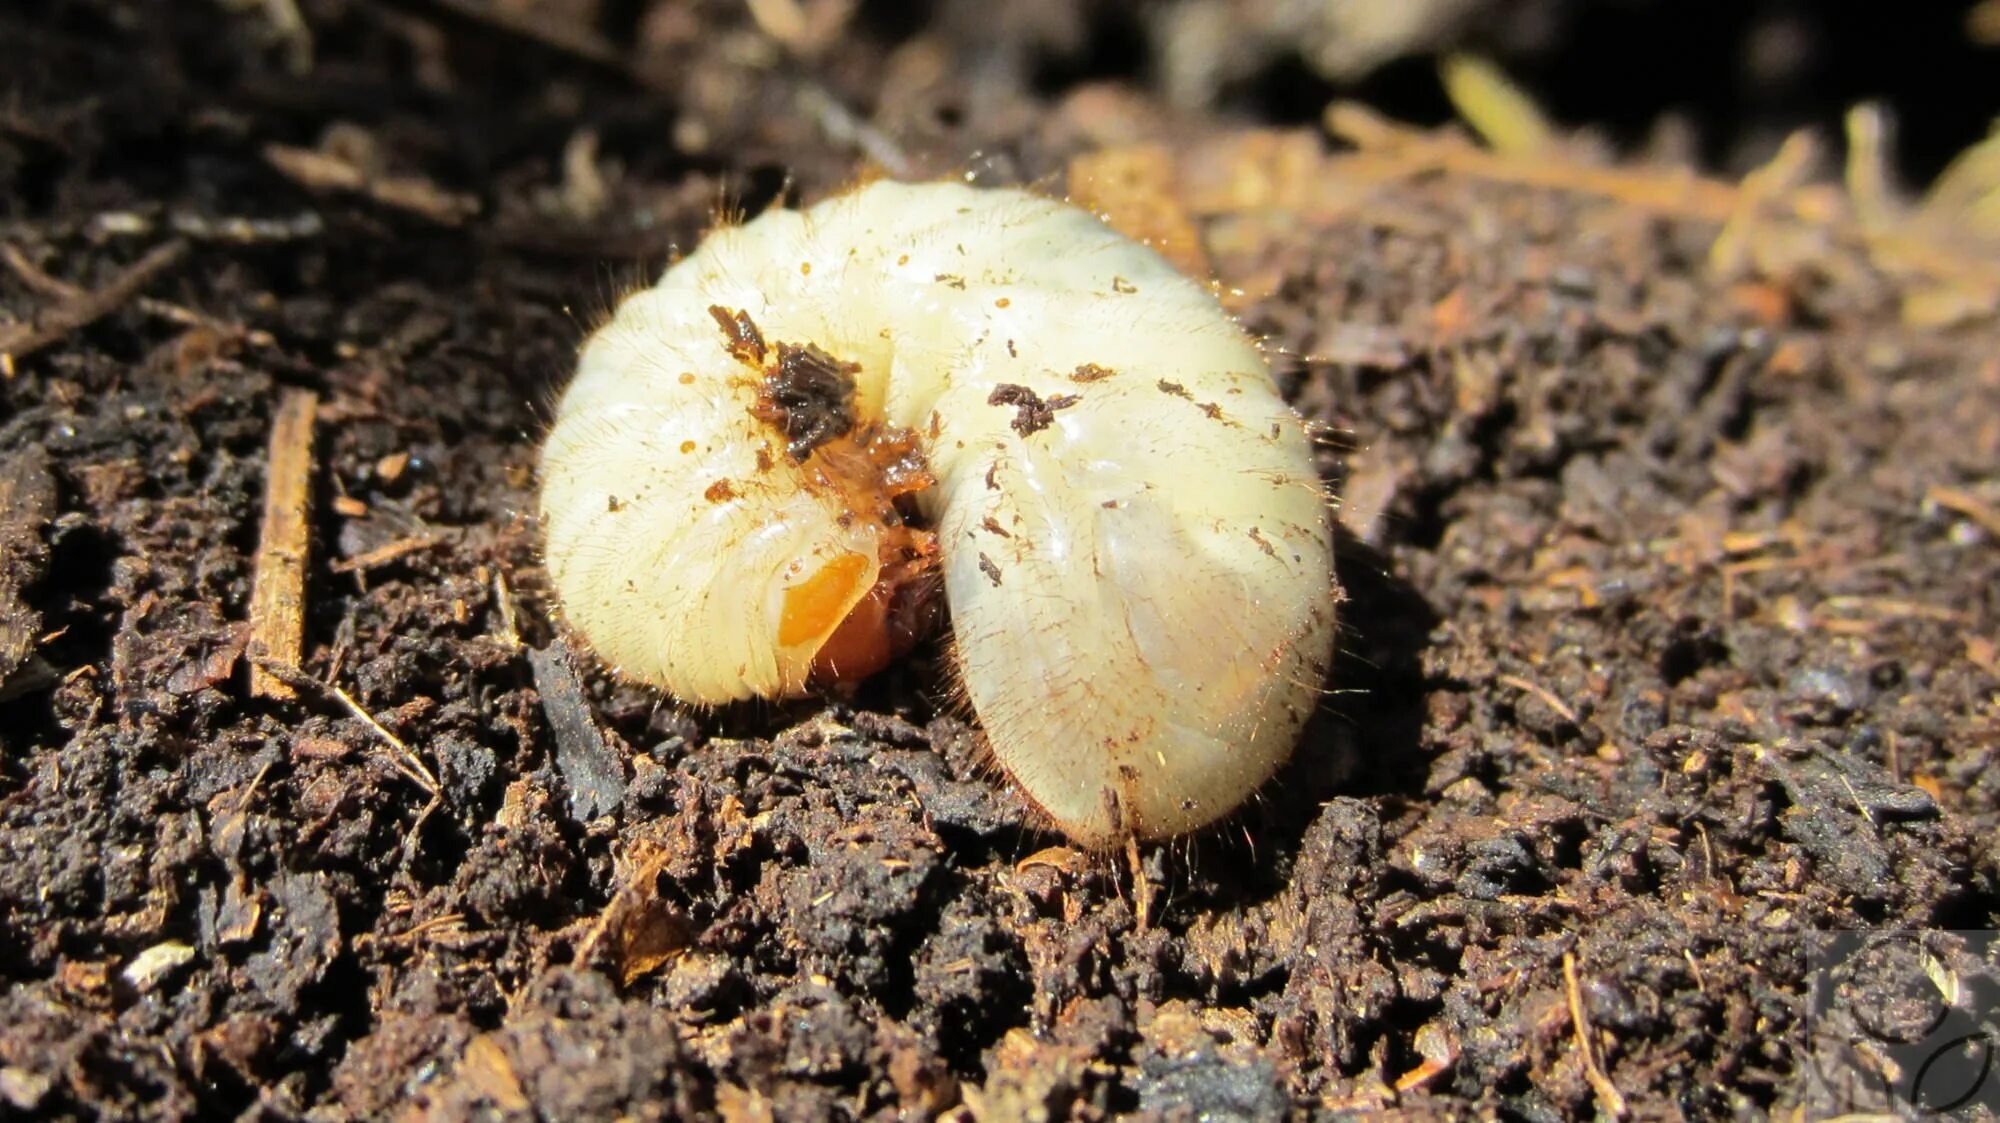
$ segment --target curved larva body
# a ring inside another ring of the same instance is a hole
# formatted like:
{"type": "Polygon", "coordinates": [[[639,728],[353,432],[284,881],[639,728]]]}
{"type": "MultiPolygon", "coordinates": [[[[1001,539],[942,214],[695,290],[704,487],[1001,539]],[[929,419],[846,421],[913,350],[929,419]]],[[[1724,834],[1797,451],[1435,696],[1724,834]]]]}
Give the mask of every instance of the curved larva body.
{"type": "Polygon", "coordinates": [[[1057,825],[1084,844],[1176,834],[1227,813],[1284,761],[1315,702],[1333,632],[1329,517],[1301,425],[1279,397],[1258,351],[1203,288],[1081,210],[1020,191],[878,183],[803,211],[779,211],[715,234],[650,289],[632,296],[588,342],[544,449],[542,509],[549,569],[570,621],[619,670],[698,704],[802,692],[829,634],[883,574],[882,520],[853,517],[849,496],[804,472],[758,404],[765,343],[811,344],[848,365],[858,417],[915,432],[936,484],[915,498],[934,530],[962,683],[998,762],[1057,825]],[[752,356],[718,324],[735,312],[758,340],[752,356]]]}

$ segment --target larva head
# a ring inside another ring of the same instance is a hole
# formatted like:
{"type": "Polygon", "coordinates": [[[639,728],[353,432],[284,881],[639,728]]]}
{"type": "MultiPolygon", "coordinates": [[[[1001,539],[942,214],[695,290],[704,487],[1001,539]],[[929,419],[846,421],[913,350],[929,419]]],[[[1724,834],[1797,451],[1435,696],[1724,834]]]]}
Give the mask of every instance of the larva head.
{"type": "Polygon", "coordinates": [[[799,468],[810,489],[831,502],[836,524],[849,531],[859,528],[871,535],[876,546],[873,555],[851,554],[823,567],[808,582],[789,590],[781,623],[781,644],[791,636],[804,637],[831,618],[836,626],[812,641],[811,686],[863,679],[878,672],[928,634],[935,624],[938,584],[933,578],[938,546],[932,533],[906,523],[898,507],[899,497],[926,490],[933,482],[909,434],[876,429],[863,441],[850,434],[819,445],[799,468]]]}
{"type": "Polygon", "coordinates": [[[906,525],[897,502],[934,484],[912,433],[858,422],[855,379],[860,367],[835,357],[816,345],[781,342],[768,348],[748,315],[715,307],[710,311],[730,338],[732,356],[761,372],[750,414],[784,439],[784,457],[771,470],[789,474],[826,505],[836,528],[847,535],[859,531],[871,539],[874,548],[802,564],[807,575],[784,588],[778,642],[784,660],[804,659],[811,686],[857,680],[878,672],[919,638],[917,593],[935,557],[935,540],[929,533],[906,525]]]}
{"type": "Polygon", "coordinates": [[[786,576],[796,580],[772,590],[780,602],[774,613],[777,623],[776,643],[781,675],[788,693],[802,692],[811,684],[865,677],[884,667],[893,655],[889,641],[885,598],[874,594],[881,571],[878,551],[850,551],[828,558],[814,557],[795,560],[786,576]]]}
{"type": "Polygon", "coordinates": [[[904,524],[896,500],[931,484],[913,437],[893,430],[857,424],[853,366],[812,345],[767,340],[751,315],[717,305],[671,332],[643,293],[588,344],[544,450],[542,508],[548,564],[570,623],[621,673],[663,686],[685,701],[713,704],[754,696],[777,697],[872,674],[913,643],[935,547],[928,534],[904,524]]]}

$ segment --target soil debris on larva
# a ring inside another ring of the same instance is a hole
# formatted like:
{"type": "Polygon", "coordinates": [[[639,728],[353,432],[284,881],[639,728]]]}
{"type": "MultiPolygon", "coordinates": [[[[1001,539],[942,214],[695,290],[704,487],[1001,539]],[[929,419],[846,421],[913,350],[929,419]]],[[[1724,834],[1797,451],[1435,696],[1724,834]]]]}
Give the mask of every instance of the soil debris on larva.
{"type": "Polygon", "coordinates": [[[1015,432],[1025,437],[1048,427],[1053,421],[1056,411],[1075,405],[1082,397],[1078,394],[1060,394],[1044,399],[1029,387],[1013,384],[1002,384],[995,387],[987,399],[989,405],[1016,407],[1017,412],[1011,426],[1015,432]]]}
{"type": "Polygon", "coordinates": [[[794,463],[801,463],[825,442],[853,431],[857,421],[854,409],[854,376],[859,367],[831,356],[815,345],[778,342],[776,359],[766,374],[753,412],[788,438],[787,453],[794,463]]]}
{"type": "MultiPolygon", "coordinates": [[[[749,367],[761,369],[766,359],[767,347],[758,327],[745,311],[732,311],[719,305],[711,305],[708,310],[723,331],[726,349],[733,359],[749,367]]],[[[692,381],[692,375],[683,375],[684,380],[692,381]]]]}

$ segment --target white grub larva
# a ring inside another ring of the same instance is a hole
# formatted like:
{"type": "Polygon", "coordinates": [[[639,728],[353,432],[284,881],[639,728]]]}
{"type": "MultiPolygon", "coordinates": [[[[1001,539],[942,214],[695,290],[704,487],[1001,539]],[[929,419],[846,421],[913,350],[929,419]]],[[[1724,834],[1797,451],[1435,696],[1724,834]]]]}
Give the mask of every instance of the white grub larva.
{"type": "Polygon", "coordinates": [[[1259,351],[1204,288],[1083,210],[1023,191],[878,182],[801,211],[777,211],[715,233],[650,289],[631,295],[587,342],[543,450],[541,510],[548,567],[568,620],[615,669],[698,705],[791,694],[874,671],[909,643],[941,574],[956,674],[996,761],[1054,825],[1087,847],[1178,834],[1229,813],[1287,758],[1317,698],[1333,638],[1330,517],[1301,423],[1280,398],[1259,351]]]}

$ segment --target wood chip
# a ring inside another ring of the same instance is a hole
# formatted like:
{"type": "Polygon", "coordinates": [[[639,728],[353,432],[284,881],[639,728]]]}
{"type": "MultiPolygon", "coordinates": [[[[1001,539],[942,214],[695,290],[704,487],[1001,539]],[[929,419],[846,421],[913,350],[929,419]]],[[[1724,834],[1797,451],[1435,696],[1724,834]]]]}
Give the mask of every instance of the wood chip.
{"type": "Polygon", "coordinates": [[[528,650],[533,679],[553,731],[557,766],[570,790],[569,810],[572,820],[583,823],[615,810],[622,803],[625,787],[622,762],[594,723],[581,685],[559,640],[549,647],[528,650]]]}
{"type": "MultiPolygon", "coordinates": [[[[305,583],[311,528],[311,482],[313,466],[313,432],[318,399],[309,392],[294,390],[285,393],[275,416],[269,445],[263,524],[256,556],[250,618],[252,651],[263,658],[294,668],[302,665],[305,583]]],[[[250,675],[253,696],[289,700],[296,696],[291,686],[255,664],[250,675]]]]}
{"type": "Polygon", "coordinates": [[[467,1045],[464,1056],[456,1070],[457,1076],[502,1113],[526,1115],[533,1107],[511,1058],[498,1035],[487,1033],[475,1038],[467,1045]]]}
{"type": "Polygon", "coordinates": [[[699,938],[699,928],[658,891],[659,874],[675,857],[672,851],[641,843],[631,857],[620,861],[618,889],[579,946],[576,959],[579,964],[590,965],[601,951],[608,952],[622,982],[628,986],[682,955],[699,938]]]}

